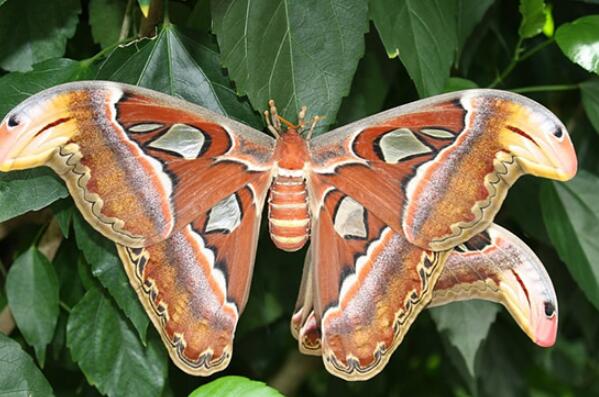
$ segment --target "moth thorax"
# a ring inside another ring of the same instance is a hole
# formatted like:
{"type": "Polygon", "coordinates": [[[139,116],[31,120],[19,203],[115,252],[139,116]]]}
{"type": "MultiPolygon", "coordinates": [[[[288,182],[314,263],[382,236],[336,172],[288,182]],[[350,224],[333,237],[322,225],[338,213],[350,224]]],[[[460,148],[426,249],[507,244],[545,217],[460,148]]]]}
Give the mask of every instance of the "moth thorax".
{"type": "Polygon", "coordinates": [[[269,203],[269,226],[271,238],[275,245],[279,248],[288,251],[295,251],[303,247],[309,237],[310,225],[310,217],[307,199],[306,184],[303,174],[299,174],[295,176],[286,176],[280,172],[275,178],[270,190],[269,203]]]}

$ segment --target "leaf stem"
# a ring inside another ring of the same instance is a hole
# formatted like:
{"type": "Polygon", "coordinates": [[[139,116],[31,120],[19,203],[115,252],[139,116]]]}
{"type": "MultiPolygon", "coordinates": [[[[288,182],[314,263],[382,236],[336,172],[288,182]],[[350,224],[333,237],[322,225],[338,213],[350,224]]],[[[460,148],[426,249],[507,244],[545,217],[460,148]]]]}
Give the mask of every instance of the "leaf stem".
{"type": "Polygon", "coordinates": [[[540,43],[534,47],[522,54],[522,55],[519,59],[520,62],[524,61],[543,49],[548,46],[554,43],[554,38],[552,37],[540,43]]]}
{"type": "Polygon", "coordinates": [[[503,82],[509,75],[517,65],[519,63],[529,58],[537,53],[554,42],[554,38],[550,38],[540,43],[532,48],[528,50],[523,52],[522,44],[523,42],[523,38],[519,38],[515,48],[513,57],[508,65],[495,79],[487,88],[494,88],[503,82]]]}
{"type": "Polygon", "coordinates": [[[59,302],[60,307],[68,313],[70,314],[72,310],[73,309],[66,304],[66,303],[61,300],[59,302]]]}
{"type": "Polygon", "coordinates": [[[487,88],[494,88],[498,85],[510,74],[517,64],[519,60],[520,54],[522,50],[522,45],[523,39],[524,38],[520,37],[515,47],[513,56],[510,62],[506,67],[495,79],[487,88]]]}
{"type": "Polygon", "coordinates": [[[89,58],[82,60],[81,63],[84,67],[90,65],[95,62],[99,59],[103,58],[106,55],[111,52],[117,47],[123,44],[130,42],[130,41],[136,39],[133,37],[128,37],[115,43],[103,49],[93,56],[89,58]]]}
{"type": "Polygon", "coordinates": [[[119,41],[121,41],[128,37],[131,27],[131,17],[133,4],[135,0],[128,0],[126,7],[125,12],[123,19],[119,36],[119,41]]]}
{"type": "Polygon", "coordinates": [[[516,93],[525,93],[542,92],[557,91],[561,91],[576,90],[580,88],[579,84],[559,84],[555,85],[542,85],[538,86],[522,87],[509,90],[516,93]]]}

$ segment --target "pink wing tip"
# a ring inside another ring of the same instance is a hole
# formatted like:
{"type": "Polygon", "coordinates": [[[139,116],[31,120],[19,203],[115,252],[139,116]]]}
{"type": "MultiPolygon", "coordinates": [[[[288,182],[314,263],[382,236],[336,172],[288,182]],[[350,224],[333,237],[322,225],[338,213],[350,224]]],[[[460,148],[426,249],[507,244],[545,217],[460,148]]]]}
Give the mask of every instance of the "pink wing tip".
{"type": "Polygon", "coordinates": [[[535,330],[535,334],[536,338],[535,343],[542,347],[550,347],[554,345],[556,340],[557,332],[557,326],[558,322],[557,317],[557,312],[554,315],[548,318],[544,316],[537,323],[535,330]]]}

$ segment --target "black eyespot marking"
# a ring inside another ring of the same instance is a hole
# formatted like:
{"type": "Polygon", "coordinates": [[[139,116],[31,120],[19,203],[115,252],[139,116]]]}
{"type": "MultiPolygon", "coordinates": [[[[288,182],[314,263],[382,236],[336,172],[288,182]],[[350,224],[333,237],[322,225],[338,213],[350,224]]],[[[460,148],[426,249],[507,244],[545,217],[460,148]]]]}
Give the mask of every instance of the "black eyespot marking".
{"type": "Polygon", "coordinates": [[[544,310],[545,314],[547,317],[551,317],[555,312],[555,307],[552,302],[546,301],[548,302],[544,302],[544,310]]]}
{"type": "Polygon", "coordinates": [[[561,138],[563,135],[563,129],[559,127],[557,127],[557,128],[553,133],[554,136],[558,138],[561,138]]]}
{"type": "Polygon", "coordinates": [[[19,123],[15,115],[14,114],[9,117],[7,124],[10,127],[15,127],[19,125],[19,123]]]}

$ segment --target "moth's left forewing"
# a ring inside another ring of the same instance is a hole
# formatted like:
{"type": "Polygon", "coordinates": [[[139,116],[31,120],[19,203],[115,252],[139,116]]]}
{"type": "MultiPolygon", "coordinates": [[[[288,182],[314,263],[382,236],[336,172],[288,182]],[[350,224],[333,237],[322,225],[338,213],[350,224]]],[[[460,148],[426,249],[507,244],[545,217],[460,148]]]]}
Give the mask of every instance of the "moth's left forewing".
{"type": "Polygon", "coordinates": [[[315,196],[320,197],[312,231],[314,294],[314,314],[307,313],[299,327],[300,344],[312,354],[317,354],[321,343],[324,363],[328,370],[336,375],[348,380],[368,379],[381,371],[418,314],[430,301],[433,287],[441,271],[446,253],[427,251],[408,242],[404,237],[351,197],[338,190],[319,183],[318,179],[311,179],[311,189],[315,196]]]}
{"type": "Polygon", "coordinates": [[[311,171],[326,183],[339,189],[359,202],[396,231],[402,230],[409,241],[422,247],[438,251],[448,249],[466,241],[489,226],[513,182],[524,173],[561,180],[571,178],[576,170],[576,158],[571,142],[563,124],[550,112],[537,103],[515,94],[493,90],[473,90],[437,96],[393,109],[338,129],[314,139],[310,145],[312,156],[311,171]]]}
{"type": "Polygon", "coordinates": [[[153,323],[159,332],[173,361],[185,372],[195,375],[207,376],[226,367],[231,358],[234,333],[238,319],[246,304],[250,285],[259,232],[260,218],[269,180],[268,175],[226,197],[190,224],[160,243],[144,248],[129,248],[118,245],[118,250],[130,280],[153,323]]]}
{"type": "Polygon", "coordinates": [[[271,172],[274,140],[265,134],[201,107],[161,93],[125,84],[101,81],[66,83],[34,95],[12,110],[0,124],[0,170],[24,169],[45,165],[52,167],[64,180],[77,206],[86,220],[97,230],[110,239],[125,246],[140,247],[151,245],[167,238],[173,232],[188,224],[223,198],[235,192],[263,174],[271,172]]]}

